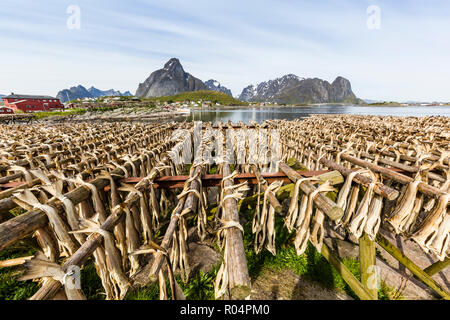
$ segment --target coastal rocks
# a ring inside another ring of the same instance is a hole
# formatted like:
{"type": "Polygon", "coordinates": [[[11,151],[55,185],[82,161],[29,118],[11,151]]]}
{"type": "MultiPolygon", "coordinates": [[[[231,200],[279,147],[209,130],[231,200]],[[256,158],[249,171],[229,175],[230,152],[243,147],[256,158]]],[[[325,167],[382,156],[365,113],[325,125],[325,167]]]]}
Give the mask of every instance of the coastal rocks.
{"type": "Polygon", "coordinates": [[[179,60],[175,58],[172,58],[165,64],[163,69],[158,70],[152,73],[144,82],[139,84],[138,88],[135,95],[137,97],[150,97],[171,96],[182,92],[204,90],[208,90],[208,87],[200,80],[185,72],[179,60]]]}

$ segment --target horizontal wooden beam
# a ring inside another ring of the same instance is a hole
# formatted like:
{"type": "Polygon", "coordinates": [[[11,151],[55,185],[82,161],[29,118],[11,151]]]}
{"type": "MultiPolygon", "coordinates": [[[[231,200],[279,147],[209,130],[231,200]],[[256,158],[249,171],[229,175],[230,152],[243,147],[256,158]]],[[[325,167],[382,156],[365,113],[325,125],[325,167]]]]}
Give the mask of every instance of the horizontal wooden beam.
{"type": "MultiPolygon", "coordinates": [[[[172,189],[177,188],[183,188],[185,182],[190,177],[186,175],[181,175],[179,176],[166,176],[155,179],[154,186],[156,188],[172,189]]],[[[202,176],[202,185],[205,187],[220,187],[223,176],[219,174],[210,174],[202,176]]],[[[275,173],[264,173],[260,176],[265,179],[269,184],[275,181],[280,180],[286,183],[291,183],[291,182],[287,175],[282,172],[275,173]]],[[[247,181],[249,185],[258,185],[258,178],[253,173],[243,173],[238,175],[233,179],[237,183],[241,183],[247,181]]],[[[319,171],[310,171],[298,172],[305,177],[310,177],[322,175],[332,171],[324,170],[319,171]]],[[[138,183],[143,178],[139,177],[130,177],[119,180],[123,183],[132,184],[138,183]]]]}

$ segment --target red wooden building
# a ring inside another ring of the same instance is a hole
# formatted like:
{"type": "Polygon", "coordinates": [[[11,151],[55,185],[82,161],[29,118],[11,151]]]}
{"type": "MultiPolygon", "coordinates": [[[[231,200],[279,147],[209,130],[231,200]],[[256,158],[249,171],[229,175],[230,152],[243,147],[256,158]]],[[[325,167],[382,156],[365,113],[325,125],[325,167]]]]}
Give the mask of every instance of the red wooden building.
{"type": "Polygon", "coordinates": [[[64,105],[60,101],[59,99],[49,96],[43,96],[23,95],[11,93],[13,94],[2,98],[5,106],[14,110],[20,110],[24,112],[48,111],[55,110],[64,109],[64,105]]]}
{"type": "Polygon", "coordinates": [[[14,112],[11,108],[5,107],[4,106],[0,106],[0,114],[13,114],[14,112]]]}

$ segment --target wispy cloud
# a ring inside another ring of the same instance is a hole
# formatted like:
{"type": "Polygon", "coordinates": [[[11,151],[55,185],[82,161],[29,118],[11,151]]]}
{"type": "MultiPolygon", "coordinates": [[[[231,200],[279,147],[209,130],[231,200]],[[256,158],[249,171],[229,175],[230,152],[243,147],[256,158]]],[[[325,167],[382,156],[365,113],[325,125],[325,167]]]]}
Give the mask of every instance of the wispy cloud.
{"type": "Polygon", "coordinates": [[[178,57],[187,71],[204,80],[217,79],[237,94],[247,85],[291,73],[307,77],[320,77],[332,82],[339,74],[350,79],[358,97],[395,100],[450,100],[447,82],[450,72],[449,50],[450,22],[447,15],[450,10],[450,2],[443,0],[414,0],[406,1],[368,0],[362,1],[338,0],[307,1],[303,0],[229,1],[142,0],[128,1],[98,0],[67,0],[23,1],[3,0],[0,9],[0,39],[3,45],[0,51],[0,93],[19,92],[56,94],[59,89],[79,84],[133,91],[153,71],[159,68],[171,57],[178,57]],[[81,30],[70,30],[66,28],[67,7],[73,4],[81,7],[81,30]],[[370,4],[381,7],[381,30],[369,30],[366,26],[367,16],[366,9],[370,4]]]}

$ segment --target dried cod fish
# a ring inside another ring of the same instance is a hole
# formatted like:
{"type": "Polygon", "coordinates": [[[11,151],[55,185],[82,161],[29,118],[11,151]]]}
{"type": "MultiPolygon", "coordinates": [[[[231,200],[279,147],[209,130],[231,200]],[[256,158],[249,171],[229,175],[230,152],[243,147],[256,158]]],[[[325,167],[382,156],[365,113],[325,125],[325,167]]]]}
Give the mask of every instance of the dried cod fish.
{"type": "Polygon", "coordinates": [[[26,273],[18,279],[23,281],[40,278],[50,277],[59,282],[64,286],[65,293],[69,301],[70,300],[87,300],[81,289],[77,287],[77,280],[80,281],[80,279],[75,279],[72,272],[64,272],[60,265],[54,262],[52,262],[41,252],[37,252],[34,258],[25,262],[26,273]],[[66,284],[70,283],[70,285],[66,284]]]}
{"type": "MultiPolygon", "coordinates": [[[[108,270],[108,274],[110,278],[113,285],[114,294],[114,298],[121,300],[123,299],[127,291],[130,286],[128,279],[125,275],[122,268],[122,261],[121,256],[119,251],[115,245],[115,241],[113,235],[109,232],[101,228],[99,224],[89,220],[81,219],[80,222],[80,227],[83,227],[84,229],[76,231],[72,231],[72,233],[97,233],[101,235],[104,239],[105,252],[106,256],[106,265],[108,270]]],[[[98,221],[98,216],[93,219],[98,221]]]]}

